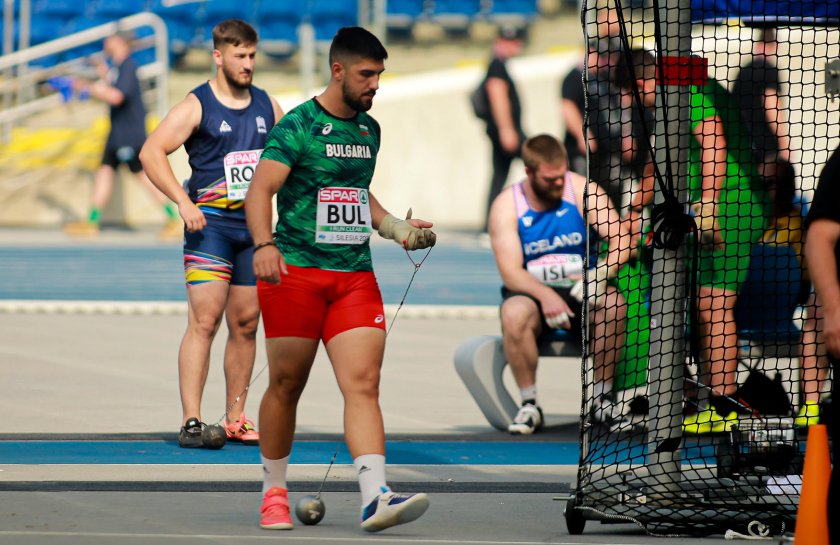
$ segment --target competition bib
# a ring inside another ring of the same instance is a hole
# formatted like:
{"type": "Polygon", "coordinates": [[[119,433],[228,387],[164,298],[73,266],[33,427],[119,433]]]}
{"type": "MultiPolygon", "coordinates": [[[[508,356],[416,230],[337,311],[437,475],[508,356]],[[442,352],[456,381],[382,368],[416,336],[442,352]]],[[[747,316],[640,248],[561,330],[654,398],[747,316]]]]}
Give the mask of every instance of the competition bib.
{"type": "Polygon", "coordinates": [[[239,201],[244,200],[263,149],[258,150],[242,151],[236,151],[226,154],[224,158],[224,168],[227,193],[227,199],[230,201],[239,201]]]}
{"type": "Polygon", "coordinates": [[[317,197],[316,243],[337,244],[364,244],[372,234],[372,227],[368,191],[360,188],[343,188],[331,187],[319,189],[317,197]]]}
{"type": "Polygon", "coordinates": [[[566,288],[570,287],[583,276],[583,260],[581,256],[577,254],[548,254],[527,263],[527,268],[528,272],[542,283],[549,286],[566,288]]]}

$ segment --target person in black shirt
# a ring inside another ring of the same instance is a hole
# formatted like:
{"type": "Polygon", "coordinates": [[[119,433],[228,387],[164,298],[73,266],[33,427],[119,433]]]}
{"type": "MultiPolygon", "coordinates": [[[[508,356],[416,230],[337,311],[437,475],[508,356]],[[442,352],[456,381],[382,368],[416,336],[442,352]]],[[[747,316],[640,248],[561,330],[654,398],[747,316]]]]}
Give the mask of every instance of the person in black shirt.
{"type": "Polygon", "coordinates": [[[128,37],[122,34],[114,34],[104,40],[103,54],[111,60],[111,68],[103,62],[98,64],[99,80],[92,83],[78,79],[73,79],[73,88],[80,93],[109,104],[110,125],[101,164],[95,173],[88,220],[67,223],[64,229],[67,234],[73,236],[95,236],[99,233],[102,210],[108,202],[112,194],[116,171],[120,164],[125,164],[136,178],[148,191],[154,200],[163,207],[168,220],[159,236],[162,240],[174,240],[182,238],[183,228],[176,210],[164,195],[154,187],[145,174],[139,158],[139,153],[146,139],[146,111],[143,101],[141,86],[137,74],[137,65],[131,55],[131,46],[128,37]]]}
{"type": "Polygon", "coordinates": [[[589,95],[588,108],[589,119],[586,134],[590,148],[589,177],[606,191],[614,206],[620,207],[622,203],[622,182],[626,177],[622,172],[623,165],[621,156],[622,136],[622,127],[629,124],[621,122],[625,112],[621,107],[618,90],[610,83],[610,72],[617,62],[620,51],[620,43],[614,39],[604,37],[590,40],[588,47],[587,69],[582,64],[572,69],[561,84],[561,109],[566,132],[564,143],[568,153],[570,170],[586,176],[586,142],[584,138],[584,115],[587,108],[585,95],[589,95]],[[583,82],[583,70],[588,69],[586,88],[583,82]]]}
{"type": "Polygon", "coordinates": [[[751,134],[754,153],[758,163],[766,161],[772,163],[777,158],[789,161],[790,157],[783,98],[784,90],[779,70],[775,63],[777,43],[775,29],[769,28],[763,30],[760,37],[754,44],[752,60],[740,70],[732,88],[732,94],[736,98],[744,120],[751,134]]]}
{"type": "MultiPolygon", "coordinates": [[[[594,153],[597,147],[597,143],[593,141],[591,130],[585,130],[584,123],[585,104],[586,94],[584,90],[583,75],[585,68],[584,63],[581,62],[570,70],[561,82],[561,115],[565,129],[563,143],[568,155],[569,168],[574,172],[586,176],[586,140],[589,140],[594,153]]],[[[588,58],[587,62],[590,67],[597,66],[598,60],[597,44],[591,39],[588,46],[588,58]]]]}
{"type": "MultiPolygon", "coordinates": [[[[823,338],[834,373],[831,389],[833,399],[836,381],[837,366],[840,361],[840,203],[840,146],[832,154],[822,171],[806,220],[807,234],[805,248],[805,254],[818,299],[823,309],[823,338]]],[[[827,417],[829,435],[832,439],[832,457],[835,463],[840,455],[840,440],[837,435],[840,419],[831,402],[831,414],[827,417]]],[[[829,514],[838,512],[840,496],[840,476],[835,468],[831,476],[827,509],[829,514]]],[[[829,531],[830,543],[840,543],[840,527],[836,516],[829,516],[829,531]]]]}
{"type": "Polygon", "coordinates": [[[525,33],[523,28],[502,26],[493,45],[493,56],[482,84],[489,108],[489,114],[486,118],[486,131],[492,145],[492,175],[484,219],[483,230],[486,234],[490,206],[505,185],[513,159],[519,156],[521,146],[526,137],[521,125],[521,105],[515,84],[508,71],[506,64],[507,60],[518,55],[522,50],[525,33]]]}

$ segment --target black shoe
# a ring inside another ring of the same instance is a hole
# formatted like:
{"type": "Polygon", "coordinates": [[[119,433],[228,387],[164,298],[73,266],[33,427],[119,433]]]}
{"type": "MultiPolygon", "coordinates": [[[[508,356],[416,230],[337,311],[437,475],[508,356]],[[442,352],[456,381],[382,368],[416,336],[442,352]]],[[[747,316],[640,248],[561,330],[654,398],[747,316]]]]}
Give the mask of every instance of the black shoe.
{"type": "Polygon", "coordinates": [[[180,429],[179,440],[180,447],[185,448],[203,448],[202,434],[202,430],[205,425],[196,418],[193,417],[188,419],[184,426],[180,429]]]}
{"type": "Polygon", "coordinates": [[[606,393],[594,400],[590,408],[590,422],[609,425],[617,418],[621,416],[621,412],[615,403],[611,394],[606,393]]]}
{"type": "Polygon", "coordinates": [[[647,396],[641,395],[635,397],[626,403],[626,413],[616,414],[615,410],[609,424],[610,431],[615,433],[623,431],[633,431],[646,430],[649,410],[649,402],[647,396]]]}
{"type": "Polygon", "coordinates": [[[533,433],[543,426],[544,420],[542,408],[531,403],[523,403],[514,419],[513,423],[509,425],[508,429],[509,433],[516,435],[527,435],[533,433]]]}

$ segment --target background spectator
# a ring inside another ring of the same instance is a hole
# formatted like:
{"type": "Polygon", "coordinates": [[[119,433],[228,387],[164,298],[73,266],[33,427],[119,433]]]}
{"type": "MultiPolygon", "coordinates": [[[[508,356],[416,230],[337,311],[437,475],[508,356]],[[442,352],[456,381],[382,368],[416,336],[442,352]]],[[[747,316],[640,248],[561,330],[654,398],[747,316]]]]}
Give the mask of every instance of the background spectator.
{"type": "Polygon", "coordinates": [[[525,138],[521,122],[521,105],[516,86],[507,69],[506,61],[521,54],[526,30],[517,27],[501,26],[493,45],[493,57],[490,62],[483,83],[490,114],[486,120],[486,132],[492,145],[492,175],[489,190],[483,231],[487,232],[487,218],[492,203],[504,186],[513,160],[519,156],[521,145],[525,138]]]}
{"type": "Polygon", "coordinates": [[[775,29],[769,28],[760,31],[760,38],[754,42],[752,60],[740,70],[732,87],[732,91],[750,133],[756,158],[760,161],[769,158],[771,162],[776,157],[790,161],[789,140],[783,99],[784,93],[780,72],[776,65],[776,56],[777,46],[775,29]]]}
{"type": "Polygon", "coordinates": [[[111,62],[110,68],[104,61],[97,64],[100,80],[92,83],[77,78],[72,84],[77,91],[109,104],[110,128],[106,141],[101,165],[95,173],[91,199],[89,216],[87,220],[68,223],[64,230],[70,236],[95,236],[99,234],[102,211],[112,196],[116,170],[120,164],[125,164],[136,178],[149,192],[153,199],[163,207],[168,219],[159,238],[176,240],[182,236],[182,226],[175,209],[163,194],[155,188],[144,173],[139,158],[139,153],[146,139],[145,117],[146,113],[135,62],[131,57],[131,48],[128,38],[121,34],[115,34],[105,40],[103,53],[111,62]]]}

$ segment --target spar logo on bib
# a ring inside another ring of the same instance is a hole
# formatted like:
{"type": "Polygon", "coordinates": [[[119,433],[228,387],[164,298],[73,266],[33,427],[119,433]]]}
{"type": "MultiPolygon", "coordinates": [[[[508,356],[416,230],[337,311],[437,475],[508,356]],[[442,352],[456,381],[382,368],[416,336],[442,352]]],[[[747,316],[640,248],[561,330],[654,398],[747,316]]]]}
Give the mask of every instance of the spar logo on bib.
{"type": "Polygon", "coordinates": [[[366,203],[368,199],[366,190],[355,188],[323,188],[319,190],[319,202],[324,203],[347,203],[351,204],[366,203]]]}

